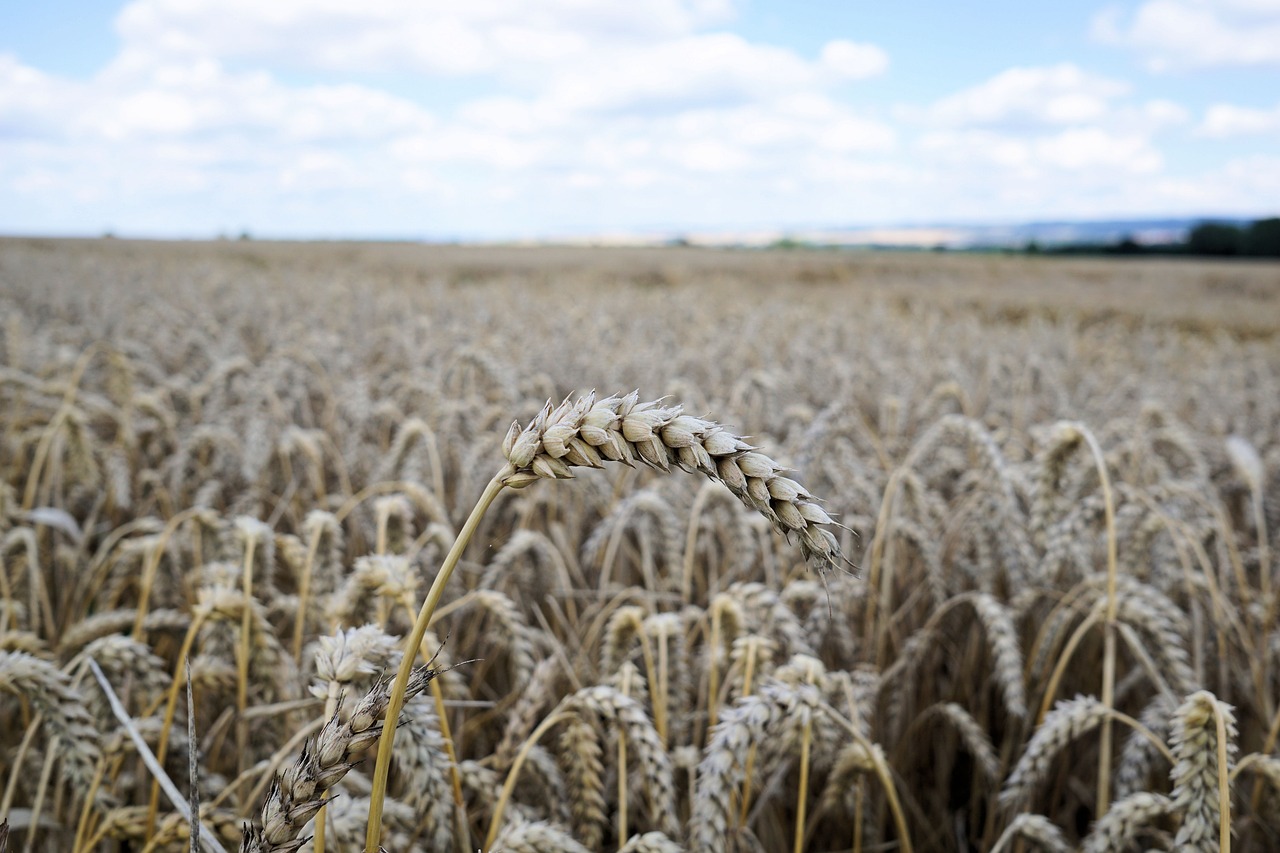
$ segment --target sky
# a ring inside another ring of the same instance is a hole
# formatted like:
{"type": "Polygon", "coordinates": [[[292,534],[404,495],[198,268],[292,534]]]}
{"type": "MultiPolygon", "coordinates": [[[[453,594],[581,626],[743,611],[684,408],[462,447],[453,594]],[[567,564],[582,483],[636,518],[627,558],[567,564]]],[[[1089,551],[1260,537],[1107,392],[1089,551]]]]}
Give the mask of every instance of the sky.
{"type": "Polygon", "coordinates": [[[1280,213],[1280,0],[1208,0],[897,2],[890,0],[469,0],[167,0],[0,2],[0,233],[194,237],[225,235],[310,238],[511,239],[1129,218],[1275,215],[1280,213]]]}

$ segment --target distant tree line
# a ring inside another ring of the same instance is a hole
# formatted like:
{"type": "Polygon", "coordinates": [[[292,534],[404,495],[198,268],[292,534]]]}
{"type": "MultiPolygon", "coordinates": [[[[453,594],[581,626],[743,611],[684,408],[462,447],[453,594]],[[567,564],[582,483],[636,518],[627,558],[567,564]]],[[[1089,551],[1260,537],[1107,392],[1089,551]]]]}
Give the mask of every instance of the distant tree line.
{"type": "Polygon", "coordinates": [[[1193,227],[1183,242],[1142,244],[1127,236],[1118,241],[1106,243],[1073,243],[1042,247],[1033,241],[1026,245],[1025,251],[1029,253],[1068,254],[1169,255],[1280,258],[1280,217],[1256,220],[1246,225],[1241,225],[1219,222],[1203,222],[1193,227]]]}

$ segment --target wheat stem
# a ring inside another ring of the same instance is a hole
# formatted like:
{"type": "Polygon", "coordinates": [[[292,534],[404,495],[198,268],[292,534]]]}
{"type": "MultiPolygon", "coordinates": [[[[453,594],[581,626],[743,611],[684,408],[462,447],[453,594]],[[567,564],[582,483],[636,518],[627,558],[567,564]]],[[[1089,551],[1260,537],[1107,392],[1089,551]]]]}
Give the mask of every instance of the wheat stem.
{"type": "MultiPolygon", "coordinates": [[[[515,470],[507,464],[489,481],[436,575],[405,646],[406,650],[391,689],[386,719],[396,721],[403,706],[405,691],[417,654],[437,605],[456,566],[489,507],[506,485],[506,480],[515,470]]],[[[379,743],[370,796],[365,853],[378,853],[382,824],[382,816],[396,726],[388,725],[383,728],[379,743]]]]}

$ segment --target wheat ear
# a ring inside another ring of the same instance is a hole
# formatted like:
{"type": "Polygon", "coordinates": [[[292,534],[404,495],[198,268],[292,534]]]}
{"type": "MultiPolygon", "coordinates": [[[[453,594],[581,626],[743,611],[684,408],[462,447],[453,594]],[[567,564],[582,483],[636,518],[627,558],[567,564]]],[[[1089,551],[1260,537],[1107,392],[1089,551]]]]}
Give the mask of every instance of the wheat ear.
{"type": "Polygon", "coordinates": [[[1192,694],[1175,712],[1171,739],[1176,759],[1171,774],[1174,785],[1172,795],[1174,810],[1182,813],[1182,822],[1174,841],[1175,849],[1200,853],[1230,853],[1230,809],[1229,766],[1234,756],[1236,729],[1232,710],[1206,690],[1192,694]]]}
{"type": "MultiPolygon", "coordinates": [[[[411,665],[447,583],[485,513],[504,487],[524,488],[542,479],[572,478],[572,467],[603,467],[605,461],[638,462],[666,472],[674,466],[689,472],[698,471],[723,484],[749,507],[763,514],[788,540],[798,540],[803,556],[821,572],[844,562],[837,539],[824,525],[835,523],[799,483],[782,475],[785,469],[738,436],[710,420],[684,415],[680,406],[665,406],[659,401],[640,404],[637,393],[596,399],[594,392],[554,407],[549,402],[525,429],[513,422],[502,444],[507,464],[489,481],[435,577],[406,644],[407,651],[392,688],[389,714],[398,714],[411,665]]],[[[379,744],[372,785],[365,853],[378,853],[381,817],[394,741],[394,727],[387,727],[379,744]]]]}
{"type": "MultiPolygon", "coordinates": [[[[384,681],[377,684],[361,699],[345,723],[337,712],[329,720],[316,738],[305,745],[294,763],[277,774],[260,813],[261,826],[246,826],[242,838],[241,853],[295,853],[309,840],[298,838],[302,830],[328,800],[325,795],[354,766],[356,758],[379,738],[389,715],[391,684],[384,681]]],[[[421,692],[441,672],[423,666],[413,670],[406,686],[406,697],[411,698],[421,692]]]]}

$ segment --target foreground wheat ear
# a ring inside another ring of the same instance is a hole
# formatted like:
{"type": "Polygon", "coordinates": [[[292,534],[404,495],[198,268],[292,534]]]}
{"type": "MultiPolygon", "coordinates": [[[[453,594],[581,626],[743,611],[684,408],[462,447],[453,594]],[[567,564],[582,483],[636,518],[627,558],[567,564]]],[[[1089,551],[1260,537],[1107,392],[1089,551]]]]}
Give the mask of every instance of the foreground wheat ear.
{"type": "MultiPolygon", "coordinates": [[[[544,479],[573,478],[573,467],[603,468],[606,462],[640,463],[665,472],[675,467],[691,473],[699,472],[722,484],[750,508],[764,515],[780,533],[799,544],[802,554],[817,571],[824,572],[845,562],[835,535],[824,526],[835,522],[799,483],[783,475],[785,468],[721,425],[707,419],[686,415],[680,406],[657,401],[639,403],[639,393],[597,399],[594,392],[577,399],[568,398],[557,407],[548,402],[528,426],[513,423],[502,443],[507,464],[490,480],[434,579],[408,640],[406,651],[389,698],[388,717],[394,719],[401,709],[412,666],[432,616],[450,576],[485,512],[503,488],[524,488],[544,479]]],[[[372,786],[365,853],[377,853],[381,834],[381,818],[395,732],[394,726],[382,729],[372,786]]]]}

